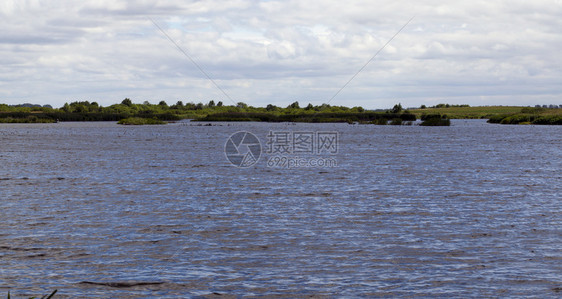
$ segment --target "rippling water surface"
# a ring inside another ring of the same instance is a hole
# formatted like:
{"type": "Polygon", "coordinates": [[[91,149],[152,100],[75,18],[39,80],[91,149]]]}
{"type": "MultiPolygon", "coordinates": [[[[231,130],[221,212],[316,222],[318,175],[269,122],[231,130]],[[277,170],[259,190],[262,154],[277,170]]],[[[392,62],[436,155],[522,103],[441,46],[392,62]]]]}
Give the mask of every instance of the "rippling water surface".
{"type": "Polygon", "coordinates": [[[218,123],[211,127],[188,123],[159,126],[125,127],[110,123],[67,123],[32,125],[0,125],[0,295],[37,296],[58,289],[57,298],[244,296],[329,296],[512,297],[522,296],[555,297],[562,295],[562,128],[542,126],[504,126],[464,120],[454,121],[451,127],[387,126],[358,126],[343,124],[312,124],[218,123]],[[224,156],[224,144],[231,134],[241,130],[255,133],[265,149],[269,130],[293,132],[339,131],[337,168],[295,168],[268,167],[266,153],[255,166],[245,169],[233,167],[224,156]]]}

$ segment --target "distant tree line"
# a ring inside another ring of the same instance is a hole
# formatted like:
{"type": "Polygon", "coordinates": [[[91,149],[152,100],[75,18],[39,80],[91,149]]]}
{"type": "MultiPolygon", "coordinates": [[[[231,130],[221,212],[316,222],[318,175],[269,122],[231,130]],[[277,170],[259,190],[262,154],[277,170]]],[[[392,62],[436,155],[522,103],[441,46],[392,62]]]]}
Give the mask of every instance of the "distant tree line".
{"type": "Polygon", "coordinates": [[[548,105],[535,105],[535,108],[544,108],[553,109],[562,108],[562,105],[557,105],[552,104],[548,105]]]}
{"type": "MultiPolygon", "coordinates": [[[[470,107],[470,105],[466,104],[455,105],[455,104],[452,105],[450,104],[441,103],[433,106],[428,107],[431,108],[442,108],[459,107],[470,107]]],[[[426,109],[428,108],[426,105],[422,105],[421,104],[420,109],[426,109]]]]}
{"type": "Polygon", "coordinates": [[[130,98],[125,98],[121,103],[103,107],[96,102],[84,101],[77,101],[66,103],[60,108],[53,108],[48,105],[43,106],[30,104],[11,106],[4,104],[0,104],[0,122],[34,122],[77,121],[116,121],[127,118],[136,117],[164,120],[176,120],[188,118],[199,119],[214,114],[237,113],[263,113],[273,115],[289,115],[323,113],[364,113],[365,109],[358,107],[349,108],[342,106],[333,106],[328,104],[316,105],[309,104],[302,108],[297,100],[286,107],[281,107],[271,104],[264,107],[253,107],[243,102],[239,102],[233,105],[226,105],[221,101],[216,102],[212,100],[205,104],[200,102],[198,103],[178,101],[171,105],[162,100],[157,104],[152,104],[146,101],[141,104],[135,104],[130,98]]]}

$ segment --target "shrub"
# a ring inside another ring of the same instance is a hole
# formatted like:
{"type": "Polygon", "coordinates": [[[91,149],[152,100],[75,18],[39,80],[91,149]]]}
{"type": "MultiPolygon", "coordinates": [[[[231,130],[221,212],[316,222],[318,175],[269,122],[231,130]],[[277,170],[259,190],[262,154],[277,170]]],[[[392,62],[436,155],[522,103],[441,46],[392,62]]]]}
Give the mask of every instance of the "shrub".
{"type": "Polygon", "coordinates": [[[518,115],[512,115],[505,118],[500,121],[501,124],[518,124],[532,121],[529,115],[516,114],[518,115]]]}
{"type": "Polygon", "coordinates": [[[490,123],[501,123],[502,120],[508,116],[505,115],[493,115],[495,116],[490,116],[487,122],[490,123]]]}
{"type": "Polygon", "coordinates": [[[450,126],[450,120],[448,119],[435,118],[431,118],[424,121],[419,125],[422,126],[450,126]]]}
{"type": "Polygon", "coordinates": [[[442,119],[447,119],[447,115],[443,114],[444,115],[437,113],[433,114],[429,114],[423,113],[421,116],[421,120],[423,121],[429,119],[435,118],[442,119]]]}
{"type": "Polygon", "coordinates": [[[544,116],[536,118],[533,122],[532,120],[532,124],[543,125],[562,125],[562,116],[558,116],[555,115],[551,116],[544,116]]]}
{"type": "Polygon", "coordinates": [[[435,114],[425,115],[425,114],[420,118],[424,121],[419,125],[424,126],[450,126],[450,119],[448,119],[446,115],[435,114]]]}

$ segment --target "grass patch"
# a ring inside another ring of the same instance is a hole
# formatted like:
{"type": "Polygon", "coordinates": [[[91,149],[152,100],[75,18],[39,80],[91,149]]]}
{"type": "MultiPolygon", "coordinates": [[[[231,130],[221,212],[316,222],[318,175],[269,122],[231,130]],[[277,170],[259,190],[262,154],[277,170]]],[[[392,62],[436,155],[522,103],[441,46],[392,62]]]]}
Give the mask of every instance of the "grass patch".
{"type": "Polygon", "coordinates": [[[523,107],[517,106],[479,106],[477,107],[448,107],[436,108],[414,109],[410,109],[409,112],[415,114],[419,119],[424,114],[428,115],[435,114],[447,115],[449,119],[487,119],[493,116],[510,114],[520,112],[523,107]]]}
{"type": "Polygon", "coordinates": [[[125,125],[161,125],[166,124],[166,122],[155,118],[148,118],[134,117],[130,117],[128,118],[122,119],[118,121],[118,124],[125,125]]]}
{"type": "Polygon", "coordinates": [[[562,109],[528,108],[522,108],[518,113],[505,114],[497,115],[489,118],[488,123],[508,124],[516,124],[553,125],[562,125],[562,109]]]}

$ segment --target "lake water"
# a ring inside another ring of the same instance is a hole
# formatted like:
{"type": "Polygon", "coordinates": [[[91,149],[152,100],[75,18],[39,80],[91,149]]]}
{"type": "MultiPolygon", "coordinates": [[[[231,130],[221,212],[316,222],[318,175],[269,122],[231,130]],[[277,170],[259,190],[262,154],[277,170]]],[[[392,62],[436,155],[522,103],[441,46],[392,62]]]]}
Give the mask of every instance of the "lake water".
{"type": "Polygon", "coordinates": [[[542,298],[562,296],[562,126],[509,126],[488,124],[481,120],[454,120],[451,127],[389,126],[320,124],[218,123],[206,127],[198,123],[179,123],[162,126],[125,127],[110,123],[0,124],[0,295],[37,296],[59,289],[55,298],[86,298],[276,296],[286,297],[329,296],[370,297],[509,297],[534,296],[542,298]],[[287,167],[267,162],[280,153],[269,152],[268,146],[283,139],[268,139],[269,132],[299,134],[337,133],[336,152],[319,152],[321,141],[312,144],[315,152],[297,155],[309,159],[329,159],[338,163],[335,167],[287,167]],[[255,134],[262,144],[262,155],[255,165],[247,168],[234,167],[225,156],[225,144],[230,135],[241,130],[255,134]]]}

